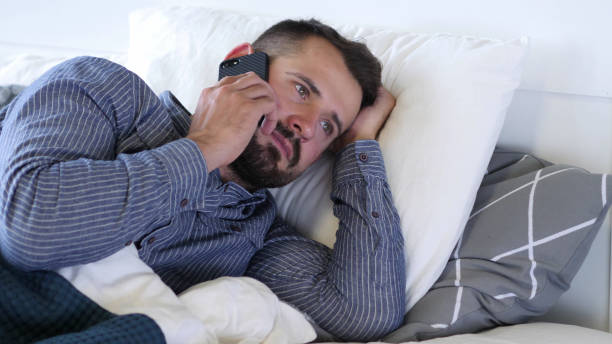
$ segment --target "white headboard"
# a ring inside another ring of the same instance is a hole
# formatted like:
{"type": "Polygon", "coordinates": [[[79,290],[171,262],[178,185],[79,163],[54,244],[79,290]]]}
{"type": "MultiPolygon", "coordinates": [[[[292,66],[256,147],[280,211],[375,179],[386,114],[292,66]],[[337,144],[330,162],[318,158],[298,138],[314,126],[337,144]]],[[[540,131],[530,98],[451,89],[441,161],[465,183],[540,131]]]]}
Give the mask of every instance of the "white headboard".
{"type": "MultiPolygon", "coordinates": [[[[553,162],[573,164],[597,173],[612,173],[612,43],[609,37],[612,27],[609,17],[612,12],[612,2],[605,0],[547,0],[541,1],[435,0],[427,1],[367,0],[313,0],[298,2],[282,0],[256,1],[246,0],[172,1],[150,0],[87,2],[76,0],[57,0],[50,2],[36,1],[3,3],[0,13],[0,54],[23,52],[68,53],[126,53],[128,46],[128,12],[136,8],[170,3],[191,4],[292,17],[312,17],[342,23],[360,23],[417,32],[448,32],[498,38],[530,37],[531,45],[524,69],[523,80],[511,106],[499,142],[503,146],[529,152],[553,162]]],[[[548,319],[579,324],[607,331],[612,330],[612,302],[611,225],[609,216],[573,286],[548,319]]]]}

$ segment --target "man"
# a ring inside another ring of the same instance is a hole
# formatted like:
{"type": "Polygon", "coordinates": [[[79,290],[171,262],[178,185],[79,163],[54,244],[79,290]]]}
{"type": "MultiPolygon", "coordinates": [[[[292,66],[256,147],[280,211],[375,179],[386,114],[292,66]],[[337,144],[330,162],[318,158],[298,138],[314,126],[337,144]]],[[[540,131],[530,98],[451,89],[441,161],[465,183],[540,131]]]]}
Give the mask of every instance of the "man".
{"type": "Polygon", "coordinates": [[[340,338],[354,340],[375,339],[398,326],[403,316],[405,281],[399,220],[388,188],[380,149],[374,140],[394,104],[394,98],[380,86],[380,65],[364,45],[346,40],[329,27],[315,21],[284,21],[270,28],[252,44],[239,45],[228,54],[227,59],[262,50],[270,55],[269,83],[252,73],[224,78],[215,85],[202,91],[195,113],[191,116],[168,91],[157,98],[140,79],[120,66],[101,59],[79,58],[57,66],[28,88],[6,110],[0,138],[0,165],[2,169],[2,211],[1,250],[5,259],[22,270],[49,270],[98,260],[134,243],[141,257],[177,294],[197,283],[217,277],[247,275],[265,282],[275,293],[310,316],[319,327],[340,338]],[[299,236],[277,216],[274,202],[265,188],[283,185],[294,179],[319,157],[332,143],[338,152],[332,197],[340,225],[334,250],[299,236]]]}

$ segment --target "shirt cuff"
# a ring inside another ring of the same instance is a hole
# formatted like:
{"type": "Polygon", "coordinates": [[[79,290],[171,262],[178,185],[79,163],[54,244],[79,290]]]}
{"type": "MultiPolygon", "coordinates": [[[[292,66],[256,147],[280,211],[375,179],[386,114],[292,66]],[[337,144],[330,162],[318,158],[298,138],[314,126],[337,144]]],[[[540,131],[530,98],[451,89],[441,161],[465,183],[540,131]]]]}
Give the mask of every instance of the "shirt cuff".
{"type": "Polygon", "coordinates": [[[384,161],[380,147],[378,142],[374,140],[360,140],[352,143],[348,145],[341,151],[337,155],[333,175],[333,182],[334,186],[339,184],[348,183],[359,181],[372,177],[381,179],[386,182],[386,173],[384,165],[384,161]]]}
{"type": "Polygon", "coordinates": [[[169,206],[171,216],[178,212],[195,209],[202,204],[204,198],[203,194],[208,176],[206,162],[201,152],[196,143],[189,139],[184,138],[170,142],[157,148],[154,151],[155,156],[161,161],[165,168],[168,176],[170,188],[169,206]]]}

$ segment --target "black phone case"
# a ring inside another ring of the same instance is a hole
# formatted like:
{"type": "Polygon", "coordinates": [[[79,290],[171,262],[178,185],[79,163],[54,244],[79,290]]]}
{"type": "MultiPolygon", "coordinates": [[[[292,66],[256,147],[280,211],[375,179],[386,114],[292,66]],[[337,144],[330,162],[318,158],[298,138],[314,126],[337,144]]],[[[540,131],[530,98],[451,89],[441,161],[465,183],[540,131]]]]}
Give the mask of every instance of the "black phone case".
{"type": "Polygon", "coordinates": [[[259,77],[268,82],[268,55],[263,52],[255,52],[255,53],[223,61],[219,67],[219,80],[226,76],[239,75],[251,71],[255,72],[259,77]]]}

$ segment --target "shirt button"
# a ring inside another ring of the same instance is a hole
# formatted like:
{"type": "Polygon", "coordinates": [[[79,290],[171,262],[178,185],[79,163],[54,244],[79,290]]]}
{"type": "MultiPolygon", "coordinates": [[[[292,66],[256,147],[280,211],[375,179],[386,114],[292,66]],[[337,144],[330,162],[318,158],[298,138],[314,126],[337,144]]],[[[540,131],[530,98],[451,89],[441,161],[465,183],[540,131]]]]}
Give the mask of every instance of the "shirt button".
{"type": "Polygon", "coordinates": [[[189,202],[188,199],[184,199],[180,202],[180,206],[184,208],[185,207],[187,206],[189,202]]]}
{"type": "Polygon", "coordinates": [[[249,213],[249,209],[250,208],[246,207],[242,209],[242,213],[243,215],[247,215],[249,213]]]}
{"type": "Polygon", "coordinates": [[[126,242],[125,245],[126,246],[130,246],[132,243],[132,241],[130,240],[126,242]]]}
{"type": "Polygon", "coordinates": [[[359,154],[359,158],[362,162],[366,162],[368,159],[368,155],[365,153],[361,153],[359,154]]]}
{"type": "Polygon", "coordinates": [[[156,237],[152,236],[154,237],[149,238],[147,241],[148,244],[152,244],[156,241],[156,237]]]}
{"type": "Polygon", "coordinates": [[[378,218],[380,215],[378,212],[374,211],[370,214],[375,218],[378,218]]]}
{"type": "Polygon", "coordinates": [[[230,225],[230,229],[233,231],[238,232],[240,232],[240,227],[236,225],[230,225]]]}

